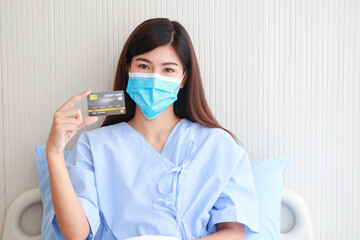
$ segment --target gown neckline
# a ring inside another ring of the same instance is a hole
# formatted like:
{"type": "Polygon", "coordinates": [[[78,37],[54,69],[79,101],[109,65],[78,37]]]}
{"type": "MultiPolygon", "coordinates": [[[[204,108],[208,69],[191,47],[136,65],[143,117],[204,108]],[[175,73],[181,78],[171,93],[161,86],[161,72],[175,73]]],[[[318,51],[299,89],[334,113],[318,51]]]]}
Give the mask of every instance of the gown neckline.
{"type": "Polygon", "coordinates": [[[136,134],[138,138],[140,138],[146,147],[150,149],[150,151],[154,152],[154,153],[163,157],[164,157],[167,147],[170,143],[171,142],[173,137],[175,134],[175,133],[180,126],[182,122],[183,122],[185,118],[181,118],[178,122],[173,128],[168,136],[162,149],[161,152],[159,152],[154,148],[151,145],[139,132],[126,122],[124,122],[126,126],[128,126],[129,129],[136,134]]]}

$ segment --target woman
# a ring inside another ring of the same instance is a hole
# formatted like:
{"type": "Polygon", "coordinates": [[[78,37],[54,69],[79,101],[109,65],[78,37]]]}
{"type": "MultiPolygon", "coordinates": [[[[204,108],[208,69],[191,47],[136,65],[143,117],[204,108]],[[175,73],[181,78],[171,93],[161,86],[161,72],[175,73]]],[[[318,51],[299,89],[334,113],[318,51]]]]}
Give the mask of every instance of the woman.
{"type": "Polygon", "coordinates": [[[155,235],[172,236],[181,239],[245,239],[245,231],[257,231],[257,201],[251,169],[246,151],[236,143],[234,135],[219,125],[211,113],[206,101],[201,81],[199,68],[189,35],[179,23],[165,19],[150,19],[139,25],[129,37],[122,50],[115,78],[114,90],[125,90],[126,114],[107,116],[101,128],[81,134],[76,145],[69,155],[65,165],[63,154],[64,146],[80,128],[98,121],[96,117],[83,118],[79,109],[71,109],[74,104],[89,94],[89,90],[72,97],[56,111],[46,148],[54,210],[53,225],[59,237],[61,233],[68,239],[123,239],[144,235],[155,235]]]}

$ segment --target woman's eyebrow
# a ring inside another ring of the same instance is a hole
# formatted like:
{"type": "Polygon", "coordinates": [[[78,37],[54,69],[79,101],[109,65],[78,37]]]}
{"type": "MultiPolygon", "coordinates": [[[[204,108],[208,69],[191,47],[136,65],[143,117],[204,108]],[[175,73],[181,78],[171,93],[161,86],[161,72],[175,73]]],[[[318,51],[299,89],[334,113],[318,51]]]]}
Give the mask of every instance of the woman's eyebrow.
{"type": "MultiPolygon", "coordinates": [[[[151,64],[153,63],[149,60],[145,58],[138,58],[134,61],[143,61],[151,64]]],[[[162,66],[173,65],[179,66],[180,65],[174,62],[166,62],[162,64],[162,66]]]]}
{"type": "Polygon", "coordinates": [[[152,63],[150,60],[143,58],[138,58],[134,61],[144,61],[145,62],[152,63]]]}
{"type": "Polygon", "coordinates": [[[177,63],[173,62],[166,62],[161,65],[163,66],[170,65],[174,65],[179,66],[177,63]]]}

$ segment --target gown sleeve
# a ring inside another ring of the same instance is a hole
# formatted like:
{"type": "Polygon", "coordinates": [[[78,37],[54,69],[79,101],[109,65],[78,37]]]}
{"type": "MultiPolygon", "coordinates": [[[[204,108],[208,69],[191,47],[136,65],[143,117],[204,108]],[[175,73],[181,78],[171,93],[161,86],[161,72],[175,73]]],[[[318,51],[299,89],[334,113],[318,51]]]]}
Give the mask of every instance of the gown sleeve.
{"type": "Polygon", "coordinates": [[[238,222],[244,224],[246,233],[258,232],[258,205],[253,176],[247,152],[242,147],[240,153],[236,154],[237,164],[225,188],[215,203],[210,212],[210,218],[206,229],[211,233],[217,232],[217,223],[228,222],[238,222]]]}
{"type": "MultiPolygon", "coordinates": [[[[100,226],[100,218],[98,204],[97,193],[94,172],[94,167],[91,152],[86,133],[80,134],[80,136],[76,145],[72,151],[71,151],[66,159],[66,163],[69,175],[75,192],[83,208],[90,225],[90,231],[88,237],[85,239],[89,240],[93,239],[100,226]]],[[[59,227],[55,214],[53,215],[52,225],[57,239],[65,239],[62,234],[59,227]]]]}

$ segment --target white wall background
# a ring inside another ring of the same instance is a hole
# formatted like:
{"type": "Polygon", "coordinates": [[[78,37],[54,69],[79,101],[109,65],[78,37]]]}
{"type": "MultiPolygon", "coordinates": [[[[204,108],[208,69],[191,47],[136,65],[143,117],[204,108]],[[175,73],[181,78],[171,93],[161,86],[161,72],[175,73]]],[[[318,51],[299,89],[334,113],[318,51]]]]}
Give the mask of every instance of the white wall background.
{"type": "MultiPolygon", "coordinates": [[[[2,226],[5,214],[10,204],[20,193],[37,186],[37,180],[34,147],[45,144],[55,110],[71,96],[90,88],[94,91],[110,90],[121,49],[130,32],[143,20],[154,17],[167,17],[181,22],[191,35],[200,65],[207,98],[214,113],[221,124],[234,132],[244,144],[252,159],[263,159],[271,157],[285,157],[293,162],[285,177],[285,185],[299,193],[308,205],[312,216],[317,240],[360,239],[359,225],[360,169],[360,117],[360,1],[354,0],[220,0],[173,0],[124,0],[120,1],[58,0],[49,1],[43,0],[0,0],[0,42],[1,46],[0,71],[0,136],[0,226],[2,226]]],[[[41,221],[40,213],[35,218],[29,210],[23,221],[30,226],[26,231],[35,233],[41,230],[30,228],[41,221]]],[[[77,105],[86,114],[86,101],[77,105]]],[[[77,135],[69,145],[69,150],[77,140],[77,135]]]]}

